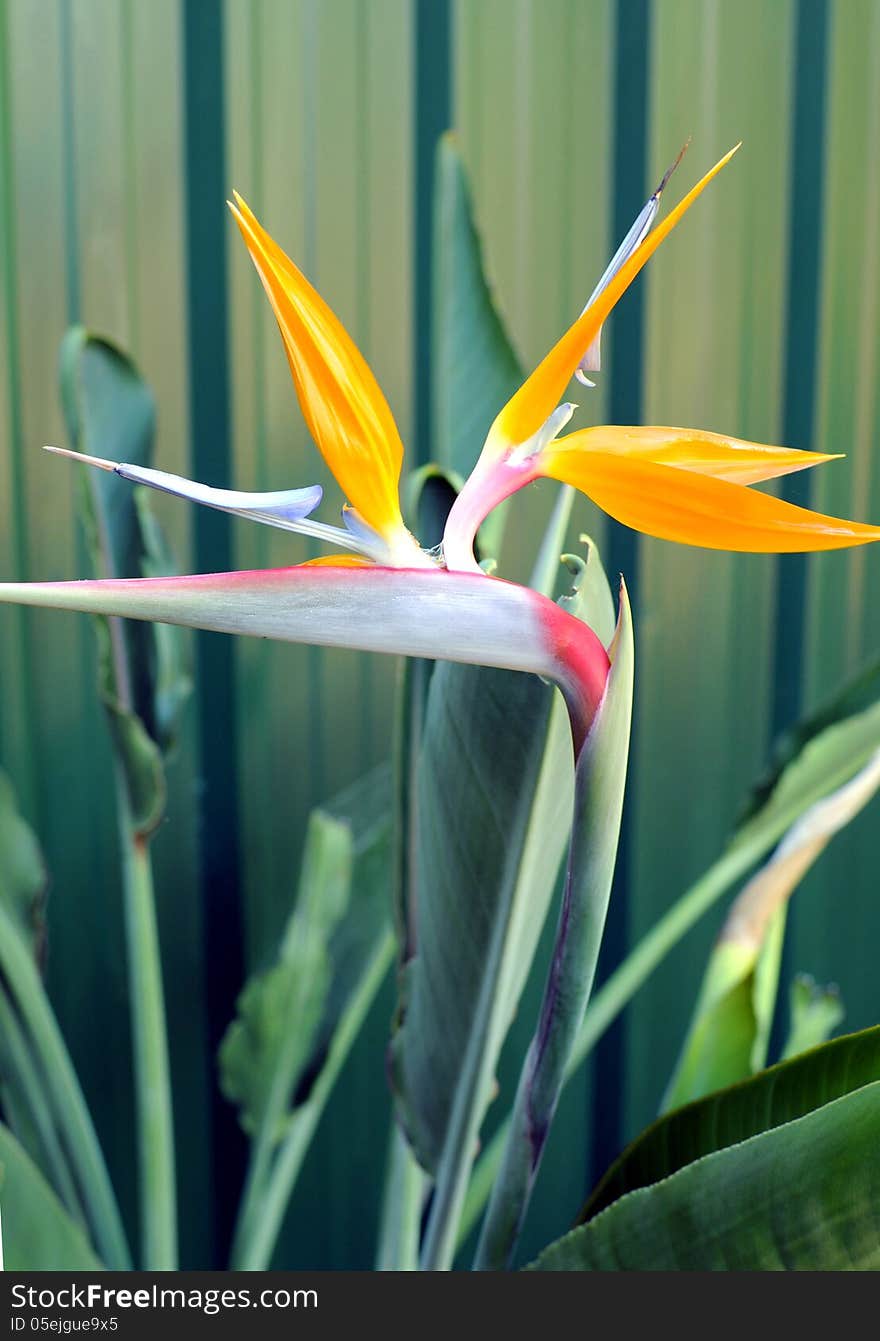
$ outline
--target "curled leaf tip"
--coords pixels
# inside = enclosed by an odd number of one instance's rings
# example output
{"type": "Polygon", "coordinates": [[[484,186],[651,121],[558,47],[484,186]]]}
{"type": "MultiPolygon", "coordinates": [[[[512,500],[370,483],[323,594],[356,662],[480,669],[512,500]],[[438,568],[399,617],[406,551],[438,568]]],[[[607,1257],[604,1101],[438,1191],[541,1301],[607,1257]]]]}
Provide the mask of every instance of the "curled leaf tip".
{"type": "Polygon", "coordinates": [[[682,146],[673,162],[667,169],[654,193],[653,198],[658,200],[673,174],[681,162],[692,142],[692,136],[689,135],[682,146]]]}

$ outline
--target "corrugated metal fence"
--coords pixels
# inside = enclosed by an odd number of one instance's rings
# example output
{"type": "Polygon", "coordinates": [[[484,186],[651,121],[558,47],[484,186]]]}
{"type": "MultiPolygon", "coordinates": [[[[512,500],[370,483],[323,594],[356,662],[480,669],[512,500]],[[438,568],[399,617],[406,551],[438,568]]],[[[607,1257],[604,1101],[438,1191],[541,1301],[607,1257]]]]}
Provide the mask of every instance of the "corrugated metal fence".
{"type": "MultiPolygon", "coordinates": [[[[646,193],[687,135],[695,136],[685,175],[694,175],[740,138],[745,149],[651,266],[615,316],[602,383],[583,407],[597,421],[689,424],[848,456],[817,478],[793,477],[788,497],[854,517],[880,519],[880,176],[880,7],[875,0],[135,0],[0,0],[0,569],[5,577],[70,577],[86,571],[66,476],[38,447],[63,438],[56,389],[56,347],[67,323],[79,319],[130,347],[159,396],[159,465],[221,484],[274,488],[324,479],[301,422],[269,311],[222,205],[235,184],[340,313],[376,369],[416,460],[426,456],[431,158],[437,131],[456,125],[471,175],[493,283],[525,363],[534,363],[572,317],[646,193]]],[[[222,1238],[240,1150],[231,1118],[212,1097],[206,1042],[225,1027],[243,966],[265,955],[291,900],[305,813],[387,751],[392,663],[206,636],[192,642],[199,693],[181,744],[157,860],[177,1099],[187,1260],[202,1265],[211,1233],[222,1238]]],[[[775,732],[880,648],[880,553],[862,550],[810,560],[714,555],[639,539],[608,525],[585,504],[577,522],[590,527],[634,591],[638,638],[638,714],[626,834],[608,947],[619,955],[715,855],[775,732]]],[[[93,688],[92,633],[85,619],[0,611],[0,755],[45,846],[52,872],[50,986],[126,1204],[134,1193],[127,1024],[109,756],[93,688]]],[[[536,1231],[556,1229],[574,1183],[587,1180],[591,1128],[604,1156],[651,1115],[675,1054],[713,928],[705,925],[667,962],[600,1050],[601,1082],[566,1096],[535,1216],[536,1231]]],[[[387,1120],[380,1056],[391,1002],[386,995],[328,1119],[285,1236],[285,1265],[368,1265],[387,1120]]],[[[792,921],[790,965],[841,982],[852,1027],[878,1019],[877,810],[868,809],[806,884],[792,921]]],[[[191,513],[167,499],[159,506],[183,567],[200,570],[296,561],[308,555],[304,541],[191,513]]]]}

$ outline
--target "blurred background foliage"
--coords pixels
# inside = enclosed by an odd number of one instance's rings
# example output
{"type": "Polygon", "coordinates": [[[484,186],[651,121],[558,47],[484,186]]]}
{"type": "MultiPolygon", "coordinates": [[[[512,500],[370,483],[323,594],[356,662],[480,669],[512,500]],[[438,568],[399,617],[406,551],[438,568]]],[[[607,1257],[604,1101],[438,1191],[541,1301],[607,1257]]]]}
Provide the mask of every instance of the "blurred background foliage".
{"type": "MultiPolygon", "coordinates": [[[[224,210],[236,186],[344,319],[378,373],[415,465],[431,458],[431,186],[436,136],[453,126],[469,169],[494,292],[524,364],[531,367],[580,308],[616,243],[683,140],[693,134],[689,179],[741,138],[745,149],[621,304],[608,330],[604,371],[578,420],[686,424],[848,456],[846,461],[782,483],[791,499],[856,519],[880,518],[880,176],[880,7],[872,0],[205,0],[0,0],[0,568],[5,578],[65,578],[88,572],[70,473],[37,449],[65,439],[57,390],[58,345],[66,325],[79,320],[130,348],[158,399],[158,467],[254,490],[329,481],[302,424],[268,306],[224,210]]],[[[218,1094],[213,1057],[246,969],[266,963],[291,910],[308,812],[388,755],[394,668],[390,661],[202,634],[189,645],[196,692],[169,776],[169,812],[154,845],[174,1077],[185,1264],[201,1265],[228,1234],[244,1154],[233,1111],[218,1094]]],[[[624,840],[603,959],[605,971],[716,855],[776,735],[880,648],[880,550],[778,558],[695,552],[624,532],[579,502],[574,524],[600,541],[609,572],[626,571],[638,633],[636,721],[624,840]]],[[[127,1009],[110,750],[94,686],[94,636],[87,618],[0,610],[0,759],[43,846],[52,880],[48,908],[48,984],[129,1219],[135,1186],[127,1009]]],[[[533,1247],[559,1229],[559,1208],[656,1112],[682,1038],[721,908],[673,953],[596,1051],[591,1074],[565,1093],[530,1220],[533,1247]]],[[[301,1266],[370,1264],[388,1126],[383,1056],[394,998],[390,982],[334,1096],[287,1220],[282,1257],[301,1266]]],[[[877,1021],[878,836],[870,809],[838,839],[791,909],[789,965],[840,982],[851,1030],[877,1021]]],[[[156,501],[183,571],[286,564],[310,557],[306,540],[156,501]]],[[[502,569],[524,577],[555,491],[537,486],[515,502],[502,569]]],[[[534,990],[507,1044],[514,1068],[533,1029],[534,990]]]]}

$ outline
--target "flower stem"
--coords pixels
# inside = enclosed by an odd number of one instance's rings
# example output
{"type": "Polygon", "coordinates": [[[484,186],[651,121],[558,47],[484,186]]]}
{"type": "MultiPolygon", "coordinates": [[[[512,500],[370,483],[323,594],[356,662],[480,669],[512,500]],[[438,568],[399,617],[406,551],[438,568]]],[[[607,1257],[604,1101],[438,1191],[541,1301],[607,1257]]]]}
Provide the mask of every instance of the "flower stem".
{"type": "Polygon", "coordinates": [[[147,1270],[175,1270],[177,1265],[177,1231],[175,1161],[173,1121],[165,1009],[149,840],[137,832],[131,817],[125,780],[117,769],[117,785],[123,879],[135,1080],[140,1194],[142,1267],[147,1270]]]}
{"type": "Polygon", "coordinates": [[[396,1122],[392,1119],[388,1149],[386,1173],[376,1261],[376,1271],[414,1271],[418,1269],[418,1252],[421,1214],[427,1182],[426,1177],[414,1158],[396,1122]]]}

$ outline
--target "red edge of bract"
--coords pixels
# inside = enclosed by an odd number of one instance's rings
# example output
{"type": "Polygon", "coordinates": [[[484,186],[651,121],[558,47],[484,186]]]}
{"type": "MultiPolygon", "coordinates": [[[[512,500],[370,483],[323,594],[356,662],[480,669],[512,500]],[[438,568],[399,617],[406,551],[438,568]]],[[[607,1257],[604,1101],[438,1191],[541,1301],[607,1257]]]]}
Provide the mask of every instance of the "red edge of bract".
{"type": "Polygon", "coordinates": [[[605,694],[611,665],[609,655],[596,634],[589,626],[545,598],[541,604],[541,618],[545,626],[554,657],[560,668],[560,681],[570,714],[576,757],[580,752],[605,694]]]}

